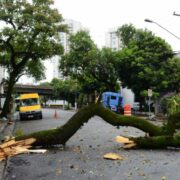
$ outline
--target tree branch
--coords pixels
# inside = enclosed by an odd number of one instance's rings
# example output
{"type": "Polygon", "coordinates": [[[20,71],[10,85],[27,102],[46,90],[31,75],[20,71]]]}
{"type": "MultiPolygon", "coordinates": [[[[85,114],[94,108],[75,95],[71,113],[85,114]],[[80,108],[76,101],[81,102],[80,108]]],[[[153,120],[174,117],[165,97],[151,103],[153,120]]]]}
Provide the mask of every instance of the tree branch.
{"type": "Polygon", "coordinates": [[[11,51],[10,55],[11,53],[10,61],[11,65],[12,63],[13,68],[15,68],[15,62],[14,49],[12,45],[11,45],[9,41],[10,41],[10,37],[6,40],[8,41],[4,41],[3,39],[0,39],[0,43],[1,41],[4,45],[5,46],[11,51]]]}
{"type": "Polygon", "coordinates": [[[34,145],[40,145],[44,146],[60,144],[65,144],[77,131],[81,126],[94,116],[97,115],[103,118],[104,120],[105,121],[114,126],[132,126],[140,129],[148,133],[152,136],[154,136],[163,135],[163,131],[160,127],[156,126],[149,122],[145,120],[135,117],[131,117],[121,116],[114,113],[109,110],[104,108],[101,104],[92,104],[78,111],[76,114],[71,117],[67,123],[59,128],[51,130],[46,130],[33,133],[28,135],[24,135],[19,137],[16,137],[17,140],[33,137],[37,140],[36,141],[34,145]]]}
{"type": "Polygon", "coordinates": [[[16,27],[12,21],[12,19],[5,21],[12,25],[13,29],[16,30],[16,27]]]}

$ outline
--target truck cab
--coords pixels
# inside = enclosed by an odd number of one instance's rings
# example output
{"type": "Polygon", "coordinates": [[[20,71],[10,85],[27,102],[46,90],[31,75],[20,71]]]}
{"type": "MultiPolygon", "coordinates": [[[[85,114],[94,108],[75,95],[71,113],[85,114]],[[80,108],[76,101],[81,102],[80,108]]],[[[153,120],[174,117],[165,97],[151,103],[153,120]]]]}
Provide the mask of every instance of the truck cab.
{"type": "Polygon", "coordinates": [[[119,113],[123,113],[123,107],[124,105],[123,98],[120,93],[112,92],[104,92],[102,95],[102,102],[104,106],[105,107],[109,108],[111,111],[119,113]]]}

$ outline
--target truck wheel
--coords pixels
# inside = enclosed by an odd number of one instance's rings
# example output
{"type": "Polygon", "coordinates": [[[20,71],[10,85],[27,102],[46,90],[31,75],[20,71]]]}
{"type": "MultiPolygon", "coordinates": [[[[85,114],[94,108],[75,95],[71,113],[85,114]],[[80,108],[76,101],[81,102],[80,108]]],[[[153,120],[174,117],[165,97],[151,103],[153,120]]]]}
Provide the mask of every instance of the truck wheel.
{"type": "Polygon", "coordinates": [[[39,116],[39,119],[43,119],[43,117],[41,113],[39,116]]]}

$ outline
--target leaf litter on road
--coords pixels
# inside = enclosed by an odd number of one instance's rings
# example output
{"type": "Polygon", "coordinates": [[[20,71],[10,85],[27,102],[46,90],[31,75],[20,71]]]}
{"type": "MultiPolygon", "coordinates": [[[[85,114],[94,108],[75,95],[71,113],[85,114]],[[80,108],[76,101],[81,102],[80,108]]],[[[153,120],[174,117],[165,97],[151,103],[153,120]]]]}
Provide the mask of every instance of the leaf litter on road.
{"type": "Polygon", "coordinates": [[[103,156],[105,158],[103,159],[116,160],[123,160],[123,157],[115,153],[108,153],[103,156]]]}

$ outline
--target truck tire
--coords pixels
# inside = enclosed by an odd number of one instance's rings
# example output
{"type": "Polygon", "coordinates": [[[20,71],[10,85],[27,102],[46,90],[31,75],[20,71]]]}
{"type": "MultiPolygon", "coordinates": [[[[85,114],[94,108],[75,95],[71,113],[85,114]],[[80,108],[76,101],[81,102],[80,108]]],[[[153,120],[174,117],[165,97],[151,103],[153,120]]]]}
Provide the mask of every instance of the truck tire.
{"type": "Polygon", "coordinates": [[[20,121],[23,121],[24,119],[20,114],[20,121]]]}
{"type": "Polygon", "coordinates": [[[43,119],[43,117],[42,112],[39,116],[39,119],[43,119]]]}

